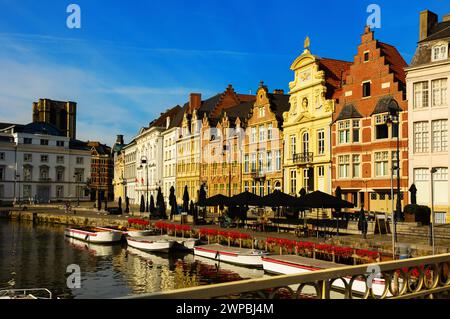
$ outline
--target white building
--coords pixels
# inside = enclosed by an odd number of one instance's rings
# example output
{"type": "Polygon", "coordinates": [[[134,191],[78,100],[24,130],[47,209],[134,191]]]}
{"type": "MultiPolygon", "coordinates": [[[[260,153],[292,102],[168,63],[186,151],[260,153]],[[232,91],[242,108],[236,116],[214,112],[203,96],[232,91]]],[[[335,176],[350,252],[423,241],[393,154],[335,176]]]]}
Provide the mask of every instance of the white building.
{"type": "Polygon", "coordinates": [[[184,110],[180,107],[177,113],[172,117],[168,116],[166,119],[166,130],[162,132],[163,142],[163,178],[162,182],[163,186],[162,189],[167,206],[168,207],[169,200],[170,190],[172,186],[176,189],[176,172],[177,154],[176,143],[179,137],[180,133],[180,126],[183,119],[184,110]]]}
{"type": "Polygon", "coordinates": [[[159,187],[161,187],[165,197],[169,195],[163,191],[163,174],[164,168],[163,157],[163,132],[166,131],[168,120],[170,125],[170,118],[174,118],[177,113],[181,110],[181,107],[177,106],[161,114],[159,118],[149,123],[148,127],[141,128],[140,132],[133,140],[133,142],[123,148],[125,159],[126,192],[131,204],[139,205],[142,195],[145,201],[150,201],[150,197],[153,196],[155,203],[159,187]]]}
{"type": "Polygon", "coordinates": [[[0,201],[4,202],[31,201],[46,203],[56,201],[64,201],[89,200],[89,195],[87,186],[91,172],[91,152],[84,142],[73,140],[65,136],[56,128],[50,124],[40,123],[32,123],[27,125],[7,124],[0,124],[0,201]]]}
{"type": "Polygon", "coordinates": [[[450,113],[450,97],[448,93],[450,88],[450,61],[449,54],[450,32],[450,15],[444,16],[443,21],[439,22],[436,14],[427,10],[420,13],[420,37],[416,53],[410,65],[407,69],[407,77],[409,136],[409,178],[410,184],[414,183],[417,189],[417,203],[431,207],[432,201],[431,191],[434,191],[433,201],[435,209],[437,223],[450,222],[449,206],[450,196],[448,181],[448,168],[450,164],[450,158],[448,148],[448,121],[450,113]],[[433,176],[433,183],[430,182],[433,176]]]}

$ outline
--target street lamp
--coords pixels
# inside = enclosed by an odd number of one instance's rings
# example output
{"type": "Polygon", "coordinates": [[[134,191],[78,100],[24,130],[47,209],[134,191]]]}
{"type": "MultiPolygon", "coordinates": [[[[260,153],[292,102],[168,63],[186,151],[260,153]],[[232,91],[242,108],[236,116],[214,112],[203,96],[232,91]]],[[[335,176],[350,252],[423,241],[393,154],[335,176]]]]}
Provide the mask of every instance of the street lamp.
{"type": "MultiPolygon", "coordinates": [[[[392,184],[391,194],[393,197],[393,184],[394,168],[397,173],[397,189],[396,212],[393,208],[393,222],[394,226],[393,235],[393,249],[395,249],[395,243],[397,242],[397,223],[401,216],[401,212],[402,208],[401,203],[400,178],[400,118],[399,111],[401,110],[397,103],[394,99],[390,99],[388,107],[389,111],[388,121],[391,125],[391,138],[394,132],[395,125],[397,125],[397,141],[396,145],[397,151],[396,162],[395,166],[392,162],[391,177],[391,186],[392,184]]],[[[394,257],[395,255],[395,250],[394,251],[394,257]]]]}
{"type": "Polygon", "coordinates": [[[431,168],[430,173],[431,171],[431,207],[432,205],[431,212],[430,232],[430,245],[432,246],[432,250],[433,256],[435,253],[435,242],[434,225],[435,221],[434,202],[434,187],[433,174],[437,172],[437,168],[431,168]]]}

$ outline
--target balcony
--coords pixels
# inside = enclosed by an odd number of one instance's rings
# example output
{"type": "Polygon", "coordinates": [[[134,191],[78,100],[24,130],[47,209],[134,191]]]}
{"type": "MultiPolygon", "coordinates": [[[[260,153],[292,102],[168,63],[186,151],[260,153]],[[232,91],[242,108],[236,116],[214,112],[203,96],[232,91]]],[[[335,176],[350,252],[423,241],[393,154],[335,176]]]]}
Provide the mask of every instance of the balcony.
{"type": "Polygon", "coordinates": [[[255,179],[259,180],[267,178],[266,177],[266,172],[262,171],[255,171],[257,172],[252,172],[251,175],[252,178],[255,179]]]}
{"type": "Polygon", "coordinates": [[[300,153],[294,154],[293,159],[294,164],[305,164],[310,163],[314,160],[313,159],[314,156],[312,152],[308,152],[306,153],[300,153]]]}

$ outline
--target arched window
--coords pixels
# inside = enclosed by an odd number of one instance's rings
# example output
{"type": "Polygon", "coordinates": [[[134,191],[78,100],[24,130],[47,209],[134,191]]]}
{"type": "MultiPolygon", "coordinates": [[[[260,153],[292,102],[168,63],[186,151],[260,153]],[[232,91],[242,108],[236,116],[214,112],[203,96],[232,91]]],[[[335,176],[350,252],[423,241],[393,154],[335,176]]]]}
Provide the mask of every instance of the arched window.
{"type": "Polygon", "coordinates": [[[310,133],[306,132],[304,134],[303,132],[302,139],[303,153],[309,153],[309,134],[310,133]]]}

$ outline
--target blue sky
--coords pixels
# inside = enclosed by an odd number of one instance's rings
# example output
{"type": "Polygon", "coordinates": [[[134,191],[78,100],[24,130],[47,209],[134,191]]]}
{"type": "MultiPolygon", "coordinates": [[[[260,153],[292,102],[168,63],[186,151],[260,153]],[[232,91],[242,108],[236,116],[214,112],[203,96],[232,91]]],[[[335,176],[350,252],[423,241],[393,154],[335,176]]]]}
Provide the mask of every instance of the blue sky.
{"type": "Polygon", "coordinates": [[[143,126],[169,107],[186,102],[189,92],[201,92],[206,98],[222,91],[231,83],[239,93],[248,93],[257,89],[259,81],[264,80],[270,89],[281,88],[286,90],[293,76],[289,66],[302,51],[305,36],[311,36],[311,51],[318,56],[348,60],[352,61],[369,13],[365,9],[373,2],[381,7],[381,28],[375,31],[376,38],[396,46],[407,62],[411,61],[418,38],[419,11],[429,9],[441,16],[450,12],[450,2],[441,0],[397,1],[374,0],[322,1],[253,0],[141,1],[60,0],[56,1],[0,0],[0,122],[15,122],[26,123],[31,121],[31,103],[42,97],[76,101],[78,105],[78,138],[113,143],[116,134],[124,134],[127,141],[143,126]],[[69,29],[66,25],[66,7],[73,2],[81,7],[81,29],[69,29]]]}

